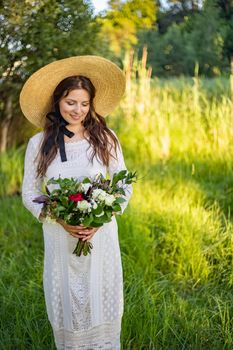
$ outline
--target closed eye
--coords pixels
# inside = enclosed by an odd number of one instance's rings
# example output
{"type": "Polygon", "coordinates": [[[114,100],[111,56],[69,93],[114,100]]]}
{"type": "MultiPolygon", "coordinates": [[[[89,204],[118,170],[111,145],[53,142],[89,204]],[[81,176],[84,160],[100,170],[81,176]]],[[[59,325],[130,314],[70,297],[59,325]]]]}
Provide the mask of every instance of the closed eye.
{"type": "MultiPolygon", "coordinates": [[[[75,104],[72,102],[68,102],[67,100],[67,104],[71,106],[75,104]]],[[[87,106],[90,104],[82,104],[82,106],[86,107],[87,106]]]]}

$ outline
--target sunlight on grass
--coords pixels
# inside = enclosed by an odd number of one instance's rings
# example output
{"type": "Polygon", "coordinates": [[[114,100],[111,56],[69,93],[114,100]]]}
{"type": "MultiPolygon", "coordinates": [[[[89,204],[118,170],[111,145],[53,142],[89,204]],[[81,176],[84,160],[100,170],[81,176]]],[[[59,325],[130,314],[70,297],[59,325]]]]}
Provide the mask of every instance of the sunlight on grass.
{"type": "MultiPolygon", "coordinates": [[[[146,55],[142,61],[134,59],[132,68],[128,65],[129,57],[125,57],[125,70],[127,78],[126,95],[117,111],[108,120],[109,126],[115,129],[121,141],[127,166],[132,171],[137,170],[139,177],[129,206],[123,216],[118,218],[120,242],[124,274],[125,308],[122,331],[122,350],[187,349],[198,350],[202,349],[219,350],[233,348],[232,330],[233,314],[232,298],[233,276],[233,225],[232,221],[233,201],[233,106],[229,94],[229,82],[222,78],[210,81],[205,79],[174,79],[163,81],[150,79],[151,72],[146,67],[146,55]]],[[[23,148],[1,155],[1,184],[0,243],[3,253],[1,257],[1,278],[0,291],[3,302],[1,327],[7,330],[0,341],[0,347],[7,349],[54,349],[50,327],[47,319],[42,291],[43,245],[41,226],[23,207],[19,196],[9,196],[20,192],[23,169],[23,148]]]]}

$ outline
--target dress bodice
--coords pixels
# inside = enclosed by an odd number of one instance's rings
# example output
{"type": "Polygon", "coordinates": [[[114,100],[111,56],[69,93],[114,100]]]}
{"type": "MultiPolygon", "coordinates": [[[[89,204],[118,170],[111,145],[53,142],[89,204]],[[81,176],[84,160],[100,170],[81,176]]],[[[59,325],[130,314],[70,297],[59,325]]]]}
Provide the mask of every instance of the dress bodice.
{"type": "MultiPolygon", "coordinates": [[[[48,167],[44,178],[37,178],[37,157],[43,138],[43,131],[30,138],[26,151],[24,165],[24,175],[22,189],[22,198],[25,206],[39,221],[39,217],[43,204],[34,203],[33,199],[42,194],[42,184],[47,182],[49,178],[58,178],[59,176],[63,178],[76,178],[81,181],[84,177],[95,177],[100,172],[105,178],[108,172],[111,179],[113,174],[122,170],[126,170],[124,159],[120,143],[115,155],[110,158],[109,166],[104,165],[102,161],[95,155],[92,162],[92,157],[93,149],[89,142],[85,139],[72,142],[65,143],[66,154],[67,158],[67,162],[62,162],[58,151],[52,162],[48,167]]],[[[127,201],[121,204],[122,210],[122,214],[127,205],[132,192],[132,185],[127,185],[125,189],[127,201]]],[[[50,185],[48,189],[52,190],[54,186],[50,185]]]]}

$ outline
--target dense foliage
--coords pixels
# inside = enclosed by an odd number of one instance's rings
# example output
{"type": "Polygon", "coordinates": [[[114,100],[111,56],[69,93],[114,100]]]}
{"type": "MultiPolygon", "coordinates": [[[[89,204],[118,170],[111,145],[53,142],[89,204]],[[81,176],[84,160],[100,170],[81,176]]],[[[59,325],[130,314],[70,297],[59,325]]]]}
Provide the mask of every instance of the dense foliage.
{"type": "Polygon", "coordinates": [[[233,61],[233,3],[231,0],[223,1],[217,0],[195,1],[177,1],[167,1],[168,6],[165,8],[160,4],[158,18],[153,28],[149,30],[143,30],[138,33],[139,38],[137,47],[140,53],[143,46],[147,44],[149,53],[148,59],[153,68],[153,75],[160,76],[194,75],[195,64],[199,64],[199,74],[210,76],[218,76],[224,73],[229,75],[233,61]]]}
{"type": "Polygon", "coordinates": [[[58,59],[76,55],[100,53],[97,38],[97,34],[99,30],[99,26],[93,15],[93,10],[89,1],[77,0],[55,0],[31,1],[25,0],[21,1],[5,0],[0,1],[0,92],[1,96],[0,107],[0,152],[4,152],[7,146],[17,145],[24,140],[31,131],[28,124],[22,115],[19,106],[19,92],[24,82],[31,74],[44,65],[58,59]],[[22,122],[25,127],[22,128],[22,122]]]}

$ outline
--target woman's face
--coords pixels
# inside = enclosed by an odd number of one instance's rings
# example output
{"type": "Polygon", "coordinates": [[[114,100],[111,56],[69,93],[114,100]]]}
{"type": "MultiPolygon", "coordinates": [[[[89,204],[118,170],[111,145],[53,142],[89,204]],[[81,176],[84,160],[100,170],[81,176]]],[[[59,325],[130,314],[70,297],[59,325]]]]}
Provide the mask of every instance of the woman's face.
{"type": "Polygon", "coordinates": [[[81,123],[85,118],[90,108],[90,98],[89,94],[86,90],[82,89],[77,89],[70,91],[67,96],[63,96],[60,101],[59,104],[60,112],[62,116],[68,123],[72,125],[76,125],[80,124],[81,126],[81,123]]]}

